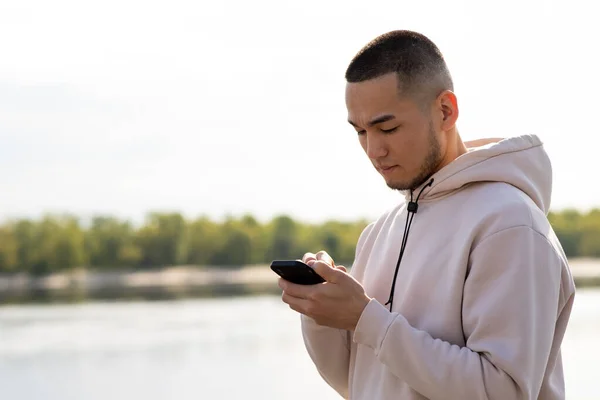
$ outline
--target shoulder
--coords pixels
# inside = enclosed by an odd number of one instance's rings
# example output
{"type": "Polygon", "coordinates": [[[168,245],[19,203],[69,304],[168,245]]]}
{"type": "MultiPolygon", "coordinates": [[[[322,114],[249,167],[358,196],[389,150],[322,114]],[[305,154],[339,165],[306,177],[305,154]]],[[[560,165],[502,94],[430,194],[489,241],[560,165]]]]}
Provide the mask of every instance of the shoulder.
{"type": "Polygon", "coordinates": [[[522,191],[510,184],[499,182],[488,182],[471,185],[459,195],[465,212],[473,216],[476,227],[482,239],[486,236],[508,229],[520,227],[527,227],[545,236],[550,232],[551,228],[545,211],[540,209],[530,197],[522,191]]]}

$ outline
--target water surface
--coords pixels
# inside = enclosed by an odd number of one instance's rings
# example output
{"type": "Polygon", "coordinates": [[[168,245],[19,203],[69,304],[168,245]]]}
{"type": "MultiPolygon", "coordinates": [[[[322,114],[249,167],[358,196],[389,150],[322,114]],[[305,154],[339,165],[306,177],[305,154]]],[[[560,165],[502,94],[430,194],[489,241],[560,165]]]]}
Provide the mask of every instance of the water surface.
{"type": "MultiPolygon", "coordinates": [[[[305,351],[300,333],[298,316],[275,296],[227,298],[158,302],[125,302],[32,306],[0,306],[0,384],[2,399],[29,400],[96,400],[229,399],[294,400],[319,399],[340,399],[320,378],[305,351]]],[[[570,326],[563,346],[568,399],[600,399],[600,388],[597,364],[600,359],[600,289],[579,291],[570,326]]]]}

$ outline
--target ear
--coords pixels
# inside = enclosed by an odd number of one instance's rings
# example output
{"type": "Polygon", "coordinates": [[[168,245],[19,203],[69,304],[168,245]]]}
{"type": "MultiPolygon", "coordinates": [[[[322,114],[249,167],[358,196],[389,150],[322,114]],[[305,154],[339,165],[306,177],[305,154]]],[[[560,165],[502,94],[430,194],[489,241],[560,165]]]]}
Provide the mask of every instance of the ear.
{"type": "Polygon", "coordinates": [[[440,122],[442,130],[447,131],[453,128],[457,121],[459,113],[458,105],[456,96],[453,92],[449,90],[444,90],[438,97],[438,108],[441,112],[441,117],[442,117],[440,122]]]}

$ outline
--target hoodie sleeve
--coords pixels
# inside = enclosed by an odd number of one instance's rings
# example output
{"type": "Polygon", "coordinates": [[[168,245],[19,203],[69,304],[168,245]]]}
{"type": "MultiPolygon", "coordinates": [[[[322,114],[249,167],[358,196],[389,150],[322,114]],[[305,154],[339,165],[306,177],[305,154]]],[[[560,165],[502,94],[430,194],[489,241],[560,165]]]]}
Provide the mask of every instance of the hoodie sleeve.
{"type": "Polygon", "coordinates": [[[390,372],[429,399],[472,399],[537,400],[553,343],[557,314],[560,310],[561,258],[545,237],[528,226],[518,226],[495,233],[483,240],[471,253],[469,274],[465,282],[463,296],[463,326],[467,346],[461,347],[433,337],[426,332],[413,328],[402,315],[390,312],[374,299],[367,305],[357,325],[353,338],[356,343],[370,347],[382,363],[388,367],[390,372]]]}
{"type": "MultiPolygon", "coordinates": [[[[319,325],[311,318],[301,314],[301,325],[304,342],[308,353],[322,378],[337,392],[344,398],[348,399],[349,381],[349,368],[351,336],[350,332],[346,330],[337,329],[319,325]]],[[[357,259],[364,245],[367,235],[372,229],[374,224],[370,223],[362,232],[357,243],[355,255],[355,260],[357,259]]],[[[355,261],[355,265],[351,269],[350,273],[355,276],[361,267],[355,261]]]]}
{"type": "Polygon", "coordinates": [[[305,345],[308,352],[319,373],[326,383],[330,386],[344,398],[348,399],[348,382],[350,350],[350,341],[349,332],[345,330],[336,329],[318,325],[315,321],[308,317],[301,315],[301,323],[303,336],[305,345]]]}

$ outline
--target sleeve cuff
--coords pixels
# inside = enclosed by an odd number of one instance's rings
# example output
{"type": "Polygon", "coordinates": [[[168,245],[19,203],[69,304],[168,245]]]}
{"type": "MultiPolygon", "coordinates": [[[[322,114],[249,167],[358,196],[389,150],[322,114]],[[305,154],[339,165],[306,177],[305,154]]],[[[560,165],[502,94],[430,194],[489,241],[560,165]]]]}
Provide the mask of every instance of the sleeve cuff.
{"type": "Polygon", "coordinates": [[[356,326],[353,336],[353,341],[358,344],[366,345],[377,352],[381,346],[389,327],[396,316],[391,313],[380,303],[372,298],[363,311],[356,326]]]}

